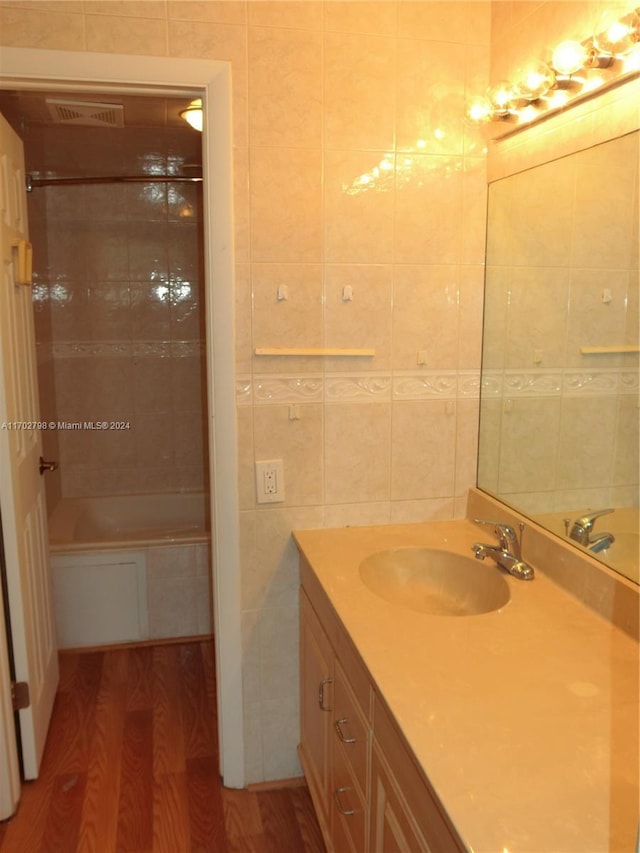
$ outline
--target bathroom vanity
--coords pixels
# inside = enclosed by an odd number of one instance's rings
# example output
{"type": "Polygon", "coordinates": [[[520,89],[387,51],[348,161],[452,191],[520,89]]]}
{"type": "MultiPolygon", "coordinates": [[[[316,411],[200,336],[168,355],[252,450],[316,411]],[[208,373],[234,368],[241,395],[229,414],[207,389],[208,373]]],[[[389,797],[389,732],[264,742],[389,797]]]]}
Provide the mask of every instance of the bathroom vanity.
{"type": "MultiPolygon", "coordinates": [[[[538,853],[634,850],[638,825],[638,651],[632,587],[624,586],[622,611],[615,607],[612,621],[570,593],[537,562],[533,582],[503,575],[510,600],[484,612],[428,613],[418,599],[393,603],[369,585],[361,566],[369,555],[421,547],[472,558],[471,546],[488,534],[468,519],[373,527],[299,531],[294,534],[301,556],[301,760],[328,850],[364,853],[379,851],[534,851],[538,853]]],[[[600,591],[600,605],[609,593],[600,591]]],[[[603,588],[612,589],[608,575],[603,588]]]]}

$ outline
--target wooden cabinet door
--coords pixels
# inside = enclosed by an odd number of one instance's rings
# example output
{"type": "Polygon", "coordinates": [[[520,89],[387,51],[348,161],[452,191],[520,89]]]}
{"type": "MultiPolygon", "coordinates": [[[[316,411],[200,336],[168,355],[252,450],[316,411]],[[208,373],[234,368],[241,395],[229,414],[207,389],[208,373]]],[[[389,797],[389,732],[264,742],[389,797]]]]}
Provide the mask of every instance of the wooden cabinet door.
{"type": "Polygon", "coordinates": [[[372,758],[370,833],[370,853],[418,853],[431,850],[415,825],[402,794],[388,766],[377,745],[374,740],[372,758]]]}
{"type": "Polygon", "coordinates": [[[329,835],[329,805],[331,793],[331,735],[333,692],[333,654],[331,646],[306,595],[301,591],[300,606],[300,635],[301,731],[300,758],[319,821],[326,841],[329,835]]]}

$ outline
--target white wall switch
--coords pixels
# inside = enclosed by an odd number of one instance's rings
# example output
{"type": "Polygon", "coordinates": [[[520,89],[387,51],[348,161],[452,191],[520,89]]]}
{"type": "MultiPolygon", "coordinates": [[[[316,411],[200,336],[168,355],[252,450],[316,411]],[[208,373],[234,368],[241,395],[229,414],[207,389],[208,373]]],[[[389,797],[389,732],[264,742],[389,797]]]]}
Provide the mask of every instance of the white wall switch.
{"type": "Polygon", "coordinates": [[[255,466],[257,503],[272,503],[284,501],[284,484],[283,459],[276,459],[274,460],[268,460],[256,461],[255,466]]]}

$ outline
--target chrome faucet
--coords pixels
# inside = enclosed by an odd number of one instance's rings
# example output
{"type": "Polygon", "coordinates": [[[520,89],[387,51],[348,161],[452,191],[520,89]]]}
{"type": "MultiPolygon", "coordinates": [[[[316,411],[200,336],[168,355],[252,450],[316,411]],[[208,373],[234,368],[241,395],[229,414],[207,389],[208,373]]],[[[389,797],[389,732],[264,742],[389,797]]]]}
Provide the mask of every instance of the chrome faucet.
{"type": "MultiPolygon", "coordinates": [[[[495,534],[499,542],[498,546],[481,543],[473,543],[472,549],[477,559],[483,560],[489,555],[496,563],[500,567],[516,578],[524,580],[531,580],[535,577],[533,568],[523,561],[521,555],[521,544],[514,529],[510,525],[498,522],[481,519],[473,519],[476,523],[489,525],[493,526],[495,534]]],[[[521,533],[524,528],[524,524],[520,525],[521,533]]]]}
{"type": "Polygon", "coordinates": [[[594,524],[596,519],[603,515],[613,513],[614,509],[605,509],[599,511],[588,513],[575,520],[570,530],[569,537],[595,553],[597,553],[609,547],[616,540],[612,533],[606,532],[598,534],[592,534],[594,524]]]}

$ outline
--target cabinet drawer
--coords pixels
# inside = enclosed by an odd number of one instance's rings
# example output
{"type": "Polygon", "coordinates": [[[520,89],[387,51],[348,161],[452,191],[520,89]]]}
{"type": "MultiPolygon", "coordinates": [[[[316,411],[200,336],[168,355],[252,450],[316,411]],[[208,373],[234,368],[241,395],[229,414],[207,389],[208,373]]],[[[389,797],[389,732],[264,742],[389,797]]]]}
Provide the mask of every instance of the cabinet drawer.
{"type": "Polygon", "coordinates": [[[336,853],[346,853],[350,850],[354,853],[363,853],[366,849],[366,837],[368,818],[368,812],[365,800],[351,770],[350,762],[346,758],[345,746],[337,741],[334,745],[334,764],[332,800],[332,836],[336,853]],[[348,846],[339,846],[338,839],[348,838],[348,846]]]}
{"type": "Polygon", "coordinates": [[[355,697],[351,691],[347,677],[340,665],[336,661],[335,670],[333,717],[334,748],[338,746],[342,747],[344,757],[364,799],[368,797],[368,776],[370,756],[371,728],[360,708],[355,697]]]}

